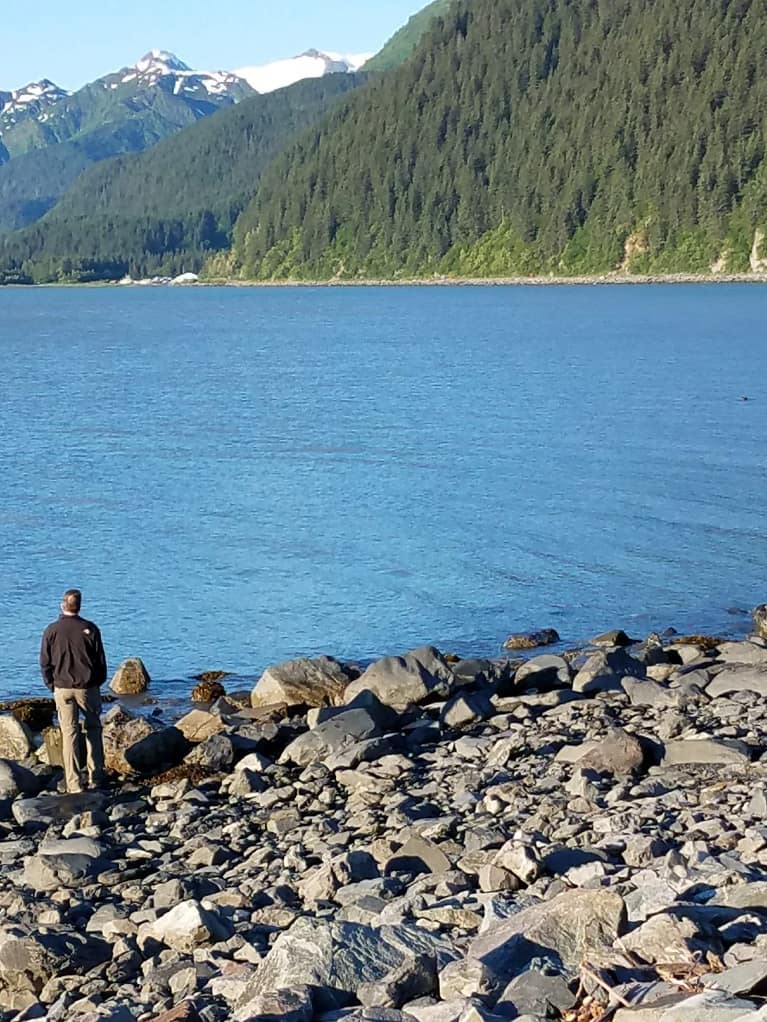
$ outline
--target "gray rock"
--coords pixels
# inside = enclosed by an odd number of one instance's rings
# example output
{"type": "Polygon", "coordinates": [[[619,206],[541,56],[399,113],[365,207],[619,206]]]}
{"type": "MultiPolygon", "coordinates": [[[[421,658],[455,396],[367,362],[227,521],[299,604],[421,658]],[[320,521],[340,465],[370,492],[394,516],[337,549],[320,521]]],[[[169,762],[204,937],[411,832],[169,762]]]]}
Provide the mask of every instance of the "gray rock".
{"type": "Polygon", "coordinates": [[[137,773],[149,776],[159,774],[180,764],[192,748],[191,744],[177,728],[172,726],[150,734],[125,750],[124,757],[129,767],[137,773]]]}
{"type": "Polygon", "coordinates": [[[348,704],[363,690],[373,691],[383,704],[399,710],[437,698],[443,698],[449,695],[454,684],[454,676],[449,666],[440,653],[432,647],[421,647],[402,656],[387,657],[372,664],[359,679],[351,683],[346,690],[344,700],[348,704]]]}
{"type": "Polygon", "coordinates": [[[576,997],[563,976],[547,974],[537,969],[533,968],[512,979],[499,996],[495,1010],[506,1015],[508,1008],[513,1007],[518,1015],[528,1014],[545,1018],[554,1017],[561,1017],[562,1013],[573,1007],[576,1002],[576,997]]]}
{"type": "Polygon", "coordinates": [[[572,677],[569,663],[562,657],[549,654],[544,654],[529,659],[518,668],[514,677],[515,688],[530,688],[545,689],[569,685],[572,677]]]}
{"type": "Polygon", "coordinates": [[[0,930],[0,989],[7,992],[38,995],[52,978],[63,976],[82,976],[92,968],[110,959],[112,948],[107,942],[69,930],[65,932],[29,932],[19,927],[2,926],[0,930]]]}
{"type": "Polygon", "coordinates": [[[750,748],[744,743],[736,740],[718,739],[691,739],[671,741],[665,745],[661,765],[666,767],[699,764],[720,765],[745,765],[751,761],[750,748]]]}
{"type": "Polygon", "coordinates": [[[496,711],[487,692],[459,692],[446,703],[440,714],[440,726],[446,730],[458,728],[473,724],[493,716],[496,711]]]}
{"type": "Polygon", "coordinates": [[[714,973],[704,977],[702,981],[706,987],[722,991],[735,996],[754,994],[762,996],[767,988],[767,959],[761,959],[757,958],[719,973],[714,973]]]}
{"type": "Polygon", "coordinates": [[[767,648],[754,642],[742,641],[721,643],[718,649],[717,659],[730,663],[767,666],[767,648]]]}
{"type": "Polygon", "coordinates": [[[752,614],[754,630],[754,634],[763,639],[767,639],[767,604],[763,604],[758,606],[753,610],[752,614]]]}
{"type": "Polygon", "coordinates": [[[232,742],[228,736],[221,734],[215,734],[199,744],[184,757],[184,762],[193,765],[199,766],[210,772],[226,772],[232,769],[234,761],[234,750],[232,742]]]}
{"type": "Polygon", "coordinates": [[[767,666],[738,666],[725,669],[717,674],[713,681],[706,687],[706,694],[713,699],[721,696],[739,692],[753,692],[761,696],[767,695],[767,666]]]}
{"type": "Polygon", "coordinates": [[[426,955],[407,955],[402,962],[379,980],[363,983],[357,988],[356,997],[364,1007],[385,1007],[400,1008],[407,1002],[416,998],[430,995],[436,990],[437,984],[436,962],[433,957],[426,955]]]}
{"type": "Polygon", "coordinates": [[[451,869],[451,863],[449,859],[436,843],[422,837],[412,836],[402,846],[387,862],[385,866],[385,873],[402,872],[415,874],[422,873],[444,873],[451,869]]]}
{"type": "Polygon", "coordinates": [[[579,769],[596,771],[620,776],[634,773],[641,769],[644,759],[643,748],[636,738],[621,728],[613,728],[608,733],[607,737],[577,761],[579,769]]]}
{"type": "Polygon", "coordinates": [[[683,701],[683,693],[678,689],[669,689],[650,679],[639,679],[627,677],[622,680],[622,687],[628,696],[632,706],[646,706],[660,708],[679,706],[683,701]]]}
{"type": "Polygon", "coordinates": [[[615,629],[596,636],[589,641],[589,645],[603,647],[624,647],[630,645],[636,641],[630,638],[624,630],[620,629],[615,629]]]}
{"type": "Polygon", "coordinates": [[[704,939],[700,938],[697,924],[690,918],[684,916],[663,913],[651,917],[637,928],[621,938],[620,943],[621,948],[631,951],[649,964],[676,963],[694,964],[707,950],[722,952],[721,946],[712,933],[708,933],[704,939]]]}
{"type": "Polygon", "coordinates": [[[82,837],[74,837],[58,840],[53,840],[42,843],[38,854],[30,857],[26,860],[24,870],[24,883],[35,891],[42,892],[56,890],[60,888],[77,888],[98,874],[110,868],[112,864],[103,857],[103,846],[90,838],[82,837]]]}
{"type": "Polygon", "coordinates": [[[43,779],[17,762],[0,759],[0,799],[12,799],[20,795],[34,796],[39,793],[44,783],[43,779]]]}
{"type": "Polygon", "coordinates": [[[478,959],[499,975],[511,976],[521,973],[536,958],[549,957],[559,969],[575,970],[584,958],[596,955],[612,947],[622,928],[625,915],[623,899],[611,890],[569,890],[543,903],[529,907],[492,926],[473,941],[469,949],[470,957],[478,959]]]}
{"type": "Polygon", "coordinates": [[[625,677],[646,678],[646,666],[622,650],[598,652],[589,657],[573,679],[573,691],[583,693],[592,693],[601,691],[620,690],[622,681],[625,677]]]}
{"type": "Polygon", "coordinates": [[[139,931],[139,939],[150,937],[179,952],[190,953],[199,946],[213,942],[227,940],[231,935],[231,931],[218,913],[205,909],[196,900],[187,900],[175,906],[168,912],[152,923],[145,924],[139,931]]]}
{"type": "MultiPolygon", "coordinates": [[[[342,751],[364,740],[382,735],[384,726],[390,726],[392,722],[391,712],[382,713],[371,706],[353,705],[345,708],[318,723],[313,729],[299,736],[284,749],[279,759],[279,763],[293,763],[299,766],[306,766],[316,761],[338,756],[342,751]]],[[[361,693],[357,698],[360,703],[364,703],[364,697],[361,693]]]]}
{"type": "Polygon", "coordinates": [[[250,1000],[240,1003],[232,1016],[236,1022],[307,1022],[311,1022],[314,1012],[312,990],[307,986],[300,986],[289,990],[281,989],[258,994],[250,1000]]]}
{"type": "Polygon", "coordinates": [[[350,674],[339,661],[325,655],[315,658],[300,658],[269,667],[263,672],[251,694],[251,706],[259,707],[282,703],[292,706],[301,705],[315,707],[327,705],[339,705],[345,702],[344,693],[350,681],[350,674]]]}
{"type": "Polygon", "coordinates": [[[122,775],[130,775],[133,771],[125,757],[126,751],[148,736],[163,731],[163,724],[153,718],[135,715],[116,705],[106,713],[103,723],[103,740],[106,768],[122,775]]]}
{"type": "Polygon", "coordinates": [[[129,695],[142,694],[148,689],[151,679],[141,658],[134,657],[124,660],[116,670],[110,682],[109,688],[117,695],[129,695]]]}
{"type": "Polygon", "coordinates": [[[708,991],[683,998],[675,997],[668,1002],[634,1008],[619,1008],[613,1017],[615,1022],[748,1022],[757,1022],[757,1018],[754,1014],[754,1004],[746,1000],[737,999],[716,991],[708,991]]]}
{"type": "Polygon", "coordinates": [[[12,805],[13,816],[20,826],[32,829],[43,829],[55,823],[65,824],[74,816],[86,812],[104,809],[107,799],[101,792],[85,792],[78,794],[64,795],[42,794],[34,798],[15,800],[12,805]]]}
{"type": "Polygon", "coordinates": [[[357,997],[358,990],[366,984],[376,984],[391,974],[414,954],[434,954],[435,937],[415,927],[383,927],[379,929],[353,923],[330,923],[316,919],[300,918],[286,931],[279,935],[238,1002],[237,1007],[269,991],[299,987],[305,985],[315,988],[315,1009],[326,1010],[352,1003],[357,997]]]}
{"type": "Polygon", "coordinates": [[[33,748],[32,734],[27,726],[19,721],[12,714],[0,714],[0,758],[17,762],[27,759],[32,752],[33,748]]]}

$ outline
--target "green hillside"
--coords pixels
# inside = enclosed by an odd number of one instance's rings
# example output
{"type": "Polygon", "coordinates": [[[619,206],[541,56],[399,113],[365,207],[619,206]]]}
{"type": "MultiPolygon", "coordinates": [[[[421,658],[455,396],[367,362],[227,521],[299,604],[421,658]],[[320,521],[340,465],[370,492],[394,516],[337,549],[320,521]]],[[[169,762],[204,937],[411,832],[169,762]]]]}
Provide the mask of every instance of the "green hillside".
{"type": "Polygon", "coordinates": [[[364,80],[362,76],[339,74],[302,82],[270,94],[251,97],[200,122],[146,151],[102,163],[83,174],[56,207],[41,221],[0,241],[0,278],[46,280],[89,280],[120,277],[128,273],[135,277],[198,270],[208,254],[229,246],[232,225],[254,193],[265,166],[301,131],[325,115],[340,99],[364,80]]]}
{"type": "Polygon", "coordinates": [[[228,85],[226,93],[211,96],[195,79],[182,90],[175,91],[175,79],[169,75],[150,85],[124,79],[121,72],[92,83],[44,108],[37,104],[30,104],[20,113],[0,116],[0,134],[7,161],[0,160],[0,234],[15,230],[33,222],[54,206],[76,178],[89,166],[120,154],[144,151],[164,139],[252,93],[246,82],[228,85]]]}
{"type": "Polygon", "coordinates": [[[342,105],[329,120],[277,159],[235,229],[235,255],[243,274],[250,278],[420,275],[438,273],[474,275],[595,272],[623,267],[636,271],[708,271],[714,264],[732,270],[747,270],[756,228],[767,223],[767,77],[762,72],[767,30],[763,0],[722,0],[714,5],[681,0],[472,0],[436,20],[409,62],[374,81],[342,105]]]}
{"type": "Polygon", "coordinates": [[[379,52],[365,64],[364,71],[369,72],[378,72],[390,70],[399,66],[415,51],[422,38],[439,15],[445,12],[457,0],[433,0],[425,8],[415,14],[393,35],[379,52]]]}

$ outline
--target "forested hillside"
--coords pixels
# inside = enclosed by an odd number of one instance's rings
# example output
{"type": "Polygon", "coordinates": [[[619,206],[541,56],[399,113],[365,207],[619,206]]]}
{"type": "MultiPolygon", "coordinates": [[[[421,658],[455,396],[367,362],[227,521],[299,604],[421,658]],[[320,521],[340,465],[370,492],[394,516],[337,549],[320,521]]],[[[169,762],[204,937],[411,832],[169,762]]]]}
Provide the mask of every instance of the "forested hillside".
{"type": "Polygon", "coordinates": [[[442,15],[404,66],[377,79],[339,107],[334,115],[278,158],[235,228],[235,254],[244,276],[258,278],[460,273],[465,275],[592,272],[624,267],[637,271],[747,270],[757,227],[767,223],[767,167],[764,160],[767,123],[767,75],[763,72],[767,24],[765,0],[640,0],[471,0],[442,15]]]}
{"type": "Polygon", "coordinates": [[[412,16],[388,41],[381,50],[364,65],[364,71],[371,72],[387,71],[399,66],[412,54],[438,15],[445,12],[457,0],[433,0],[427,6],[412,16]]]}
{"type": "Polygon", "coordinates": [[[230,245],[233,222],[256,191],[260,176],[270,160],[301,131],[324,115],[365,77],[339,74],[310,80],[264,96],[256,96],[228,108],[163,141],[145,153],[127,155],[100,164],[83,173],[60,203],[39,223],[0,240],[0,280],[93,280],[118,278],[128,273],[137,277],[199,269],[206,256],[230,245]]]}

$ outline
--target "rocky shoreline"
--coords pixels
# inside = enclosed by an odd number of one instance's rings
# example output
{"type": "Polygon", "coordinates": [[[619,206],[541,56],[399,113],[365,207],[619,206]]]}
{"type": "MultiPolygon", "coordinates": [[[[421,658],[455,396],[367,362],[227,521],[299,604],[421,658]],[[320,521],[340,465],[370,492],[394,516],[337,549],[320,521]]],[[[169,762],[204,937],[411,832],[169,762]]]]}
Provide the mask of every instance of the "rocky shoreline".
{"type": "Polygon", "coordinates": [[[33,732],[46,718],[0,710],[0,1020],[147,1020],[374,1022],[544,1022],[754,1022],[767,1016],[767,610],[756,608],[753,635],[739,642],[707,636],[650,636],[639,642],[618,631],[597,637],[589,647],[558,655],[530,650],[525,659],[459,660],[428,647],[375,662],[363,671],[325,656],[269,667],[250,692],[223,694],[168,726],[115,705],[105,713],[105,741],[111,787],[79,795],[57,794],[56,729],[47,728],[44,743],[33,732]]]}

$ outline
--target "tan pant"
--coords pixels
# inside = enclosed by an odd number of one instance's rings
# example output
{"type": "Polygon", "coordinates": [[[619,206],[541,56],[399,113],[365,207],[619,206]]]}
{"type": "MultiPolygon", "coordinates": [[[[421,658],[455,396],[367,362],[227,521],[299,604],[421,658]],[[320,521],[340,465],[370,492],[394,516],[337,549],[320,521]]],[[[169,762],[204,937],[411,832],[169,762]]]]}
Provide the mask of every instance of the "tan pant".
{"type": "Polygon", "coordinates": [[[83,791],[86,781],[92,786],[104,782],[104,756],[100,715],[101,709],[101,694],[98,687],[83,689],[63,689],[57,687],[54,691],[56,708],[62,735],[62,751],[67,792],[83,791]],[[82,734],[79,724],[79,712],[83,713],[87,756],[84,763],[82,734]]]}

